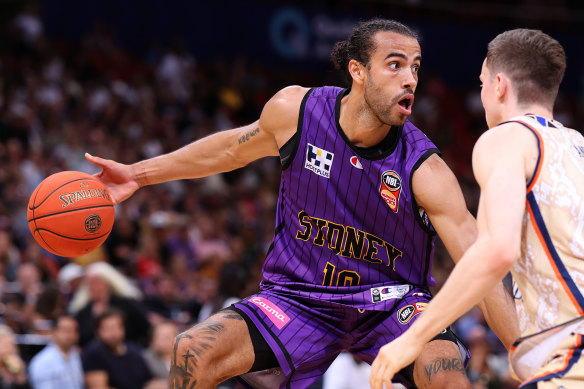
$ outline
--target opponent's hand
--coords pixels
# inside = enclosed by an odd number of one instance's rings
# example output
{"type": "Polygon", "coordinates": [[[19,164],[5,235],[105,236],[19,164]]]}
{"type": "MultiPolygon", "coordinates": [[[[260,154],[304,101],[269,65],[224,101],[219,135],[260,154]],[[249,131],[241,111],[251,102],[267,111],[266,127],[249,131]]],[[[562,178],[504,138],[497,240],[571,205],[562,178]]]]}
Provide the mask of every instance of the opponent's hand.
{"type": "Polygon", "coordinates": [[[85,158],[90,162],[100,167],[102,171],[94,175],[97,178],[106,186],[115,205],[116,204],[120,203],[131,196],[140,186],[136,181],[131,166],[93,156],[85,152],[85,158]]]}
{"type": "Polygon", "coordinates": [[[372,364],[369,381],[372,389],[383,389],[385,383],[385,388],[389,389],[392,388],[392,379],[396,373],[414,361],[422,351],[424,344],[419,344],[415,341],[410,341],[406,335],[402,335],[393,341],[380,348],[379,352],[372,364]]]}

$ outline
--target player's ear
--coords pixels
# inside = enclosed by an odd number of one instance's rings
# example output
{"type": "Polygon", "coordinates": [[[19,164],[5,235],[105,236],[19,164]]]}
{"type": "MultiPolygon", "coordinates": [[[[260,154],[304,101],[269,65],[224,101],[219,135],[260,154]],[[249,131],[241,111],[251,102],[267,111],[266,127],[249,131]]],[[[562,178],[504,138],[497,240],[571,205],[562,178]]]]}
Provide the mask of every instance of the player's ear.
{"type": "Polygon", "coordinates": [[[503,100],[505,97],[509,92],[509,88],[510,86],[508,77],[501,73],[496,74],[496,87],[495,89],[498,100],[503,100]]]}
{"type": "Polygon", "coordinates": [[[348,68],[350,74],[354,82],[358,84],[362,84],[364,83],[365,75],[365,66],[356,60],[353,59],[349,61],[348,68]]]}

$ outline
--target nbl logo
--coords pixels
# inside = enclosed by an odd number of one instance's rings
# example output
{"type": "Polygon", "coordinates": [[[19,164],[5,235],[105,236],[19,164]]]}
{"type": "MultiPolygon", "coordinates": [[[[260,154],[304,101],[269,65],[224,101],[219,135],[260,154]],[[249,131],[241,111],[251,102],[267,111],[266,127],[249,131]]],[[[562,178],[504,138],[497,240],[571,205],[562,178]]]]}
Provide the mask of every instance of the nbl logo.
{"type": "Polygon", "coordinates": [[[381,182],[379,190],[381,196],[393,212],[397,213],[398,211],[399,199],[402,186],[402,181],[400,176],[394,171],[387,171],[382,174],[381,178],[381,182]]]}
{"type": "Polygon", "coordinates": [[[330,178],[330,173],[334,156],[334,154],[323,149],[321,149],[309,143],[307,144],[306,161],[304,167],[321,176],[326,178],[330,178]]]}

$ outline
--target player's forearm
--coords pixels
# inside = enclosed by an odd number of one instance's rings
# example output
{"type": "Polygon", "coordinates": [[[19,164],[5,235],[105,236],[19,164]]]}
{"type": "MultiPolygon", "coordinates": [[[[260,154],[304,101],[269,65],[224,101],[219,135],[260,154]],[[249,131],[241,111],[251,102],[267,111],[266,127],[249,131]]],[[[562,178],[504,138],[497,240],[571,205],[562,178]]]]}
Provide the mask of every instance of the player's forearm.
{"type": "Polygon", "coordinates": [[[427,342],[442,330],[451,324],[483,299],[501,280],[510,268],[512,261],[503,256],[497,254],[487,239],[475,242],[455,267],[445,284],[412,326],[410,335],[411,339],[427,342]]]}
{"type": "Polygon", "coordinates": [[[520,332],[514,303],[512,298],[505,288],[502,282],[499,282],[478,305],[486,319],[487,323],[507,349],[511,347],[514,341],[520,336],[520,332]]]}
{"type": "MultiPolygon", "coordinates": [[[[134,177],[140,187],[174,180],[200,178],[237,169],[262,156],[262,148],[258,146],[256,155],[242,149],[238,137],[245,136],[248,126],[238,129],[222,131],[191,143],[173,152],[142,161],[131,165],[134,177]]],[[[248,133],[254,133],[252,128],[248,133]]]]}

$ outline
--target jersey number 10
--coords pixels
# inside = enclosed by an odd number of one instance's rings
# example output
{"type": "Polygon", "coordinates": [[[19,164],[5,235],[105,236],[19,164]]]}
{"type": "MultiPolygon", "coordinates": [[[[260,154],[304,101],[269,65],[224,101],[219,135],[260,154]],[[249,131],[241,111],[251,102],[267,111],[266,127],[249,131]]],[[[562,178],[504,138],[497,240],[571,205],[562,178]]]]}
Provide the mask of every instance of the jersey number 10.
{"type": "MultiPolygon", "coordinates": [[[[360,277],[358,273],[354,271],[343,270],[338,273],[337,279],[336,286],[355,286],[359,285],[360,277]]],[[[328,261],[324,270],[324,275],[323,286],[333,286],[333,279],[336,267],[328,261]]]]}

